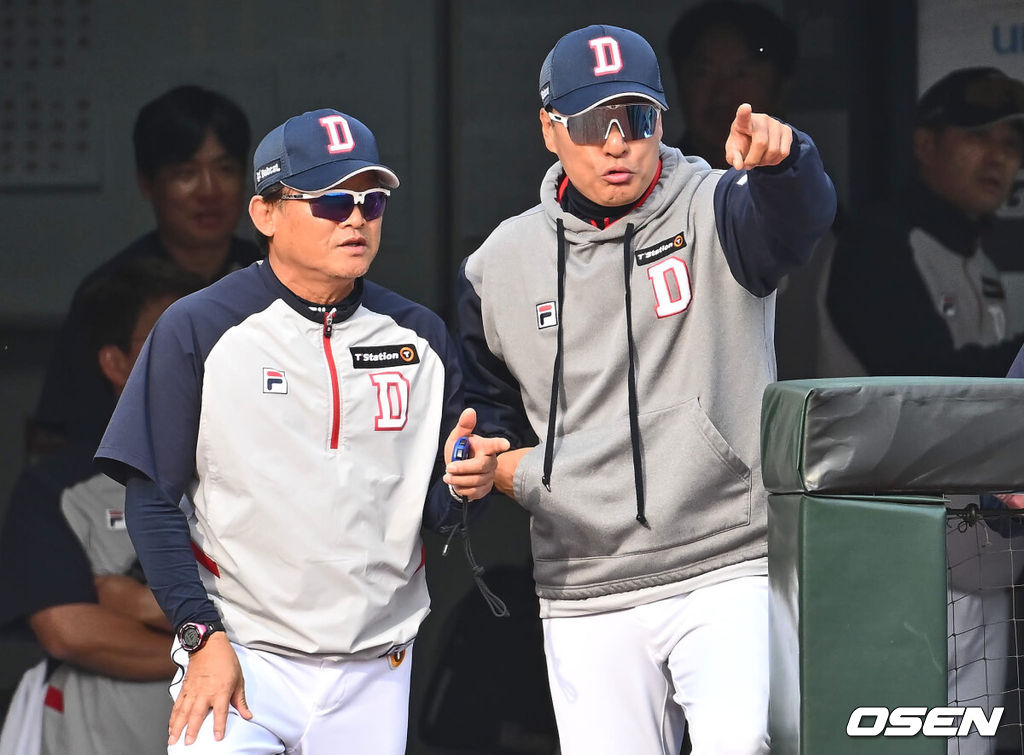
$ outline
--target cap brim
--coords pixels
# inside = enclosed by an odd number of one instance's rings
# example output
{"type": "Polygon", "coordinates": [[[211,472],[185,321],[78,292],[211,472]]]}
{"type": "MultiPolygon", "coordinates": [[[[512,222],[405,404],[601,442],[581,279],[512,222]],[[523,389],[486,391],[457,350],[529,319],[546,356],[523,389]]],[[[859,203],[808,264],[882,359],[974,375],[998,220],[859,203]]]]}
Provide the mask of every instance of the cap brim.
{"type": "Polygon", "coordinates": [[[969,130],[985,129],[1000,123],[1009,123],[1019,127],[1024,125],[1024,113],[1011,113],[977,125],[963,127],[969,130]]]}
{"type": "Polygon", "coordinates": [[[602,82],[575,90],[551,101],[550,105],[564,115],[570,116],[579,114],[610,100],[619,97],[632,95],[650,100],[665,110],[669,109],[664,94],[644,85],[634,82],[623,81],[621,82],[602,82]]]}
{"type": "Polygon", "coordinates": [[[346,161],[342,164],[338,162],[322,165],[292,176],[281,182],[293,189],[307,193],[314,193],[333,188],[357,175],[368,172],[375,172],[383,186],[394,189],[399,187],[400,183],[396,174],[388,168],[380,164],[357,161],[346,161]],[[344,173],[339,174],[341,168],[345,169],[344,173]]]}

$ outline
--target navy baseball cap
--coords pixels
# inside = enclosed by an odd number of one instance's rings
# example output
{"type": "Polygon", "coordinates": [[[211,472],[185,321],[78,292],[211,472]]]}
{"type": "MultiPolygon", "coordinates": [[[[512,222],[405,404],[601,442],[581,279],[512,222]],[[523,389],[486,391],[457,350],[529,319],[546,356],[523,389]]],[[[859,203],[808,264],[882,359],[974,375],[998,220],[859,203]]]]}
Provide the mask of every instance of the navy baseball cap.
{"type": "Polygon", "coordinates": [[[377,145],[372,133],[361,121],[332,109],[320,109],[292,117],[266,135],[256,149],[253,157],[255,190],[258,195],[278,181],[293,189],[304,192],[319,192],[340,184],[356,174],[371,171],[376,172],[381,183],[388,188],[398,188],[399,180],[393,171],[380,163],[377,145]]]}
{"type": "Polygon", "coordinates": [[[990,67],[972,67],[954,71],[935,83],[922,96],[917,107],[917,126],[955,126],[969,129],[985,127],[1001,121],[1011,121],[1024,126],[1024,83],[1010,77],[998,69],[990,67]]]}
{"type": "Polygon", "coordinates": [[[565,115],[576,115],[614,97],[632,94],[651,101],[664,109],[668,109],[656,56],[650,44],[635,32],[609,25],[594,25],[565,34],[555,45],[545,59],[540,72],[539,89],[543,105],[552,107],[565,115]]]}

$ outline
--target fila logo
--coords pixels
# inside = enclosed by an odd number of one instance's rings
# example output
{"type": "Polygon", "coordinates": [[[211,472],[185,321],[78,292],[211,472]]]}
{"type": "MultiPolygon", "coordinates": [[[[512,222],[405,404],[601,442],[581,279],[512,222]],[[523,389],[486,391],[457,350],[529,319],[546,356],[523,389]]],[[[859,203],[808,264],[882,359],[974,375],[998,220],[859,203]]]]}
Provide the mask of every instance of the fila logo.
{"type": "Polygon", "coordinates": [[[368,376],[376,389],[378,411],[375,420],[375,431],[399,431],[405,428],[408,417],[410,382],[402,373],[393,371],[372,373],[368,376]]]}
{"type": "Polygon", "coordinates": [[[543,329],[557,325],[557,316],[556,303],[552,301],[541,303],[536,305],[536,310],[538,329],[543,329]]]}
{"type": "Polygon", "coordinates": [[[106,512],[108,529],[115,531],[124,531],[127,529],[123,510],[117,509],[107,509],[106,512]]]}
{"type": "Polygon", "coordinates": [[[692,296],[690,277],[685,262],[675,257],[669,257],[649,267],[647,273],[653,287],[656,303],[655,312],[658,318],[663,318],[679,314],[685,311],[691,302],[692,296]]]}
{"type": "Polygon", "coordinates": [[[355,148],[355,142],[348,124],[343,117],[336,115],[321,117],[318,122],[327,130],[329,140],[328,151],[332,154],[350,152],[355,148]]]}
{"type": "Polygon", "coordinates": [[[943,315],[948,318],[952,318],[956,316],[957,308],[956,298],[953,294],[947,293],[942,293],[941,298],[940,309],[943,315]]]}
{"type": "Polygon", "coordinates": [[[288,389],[287,380],[284,371],[271,368],[263,368],[263,393],[278,394],[288,394],[288,389]]]}
{"type": "Polygon", "coordinates": [[[594,51],[597,65],[593,69],[594,76],[600,76],[617,73],[623,68],[623,64],[618,42],[610,36],[597,38],[589,41],[589,45],[594,51]]]}

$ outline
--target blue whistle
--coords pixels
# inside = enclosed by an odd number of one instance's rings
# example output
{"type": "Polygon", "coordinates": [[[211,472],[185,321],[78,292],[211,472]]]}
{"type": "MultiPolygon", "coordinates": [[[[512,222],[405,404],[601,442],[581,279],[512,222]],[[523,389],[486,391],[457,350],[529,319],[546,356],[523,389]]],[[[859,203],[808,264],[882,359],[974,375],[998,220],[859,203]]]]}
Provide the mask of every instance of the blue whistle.
{"type": "Polygon", "coordinates": [[[451,461],[460,461],[470,458],[470,448],[469,439],[463,435],[455,441],[452,453],[451,461]]]}

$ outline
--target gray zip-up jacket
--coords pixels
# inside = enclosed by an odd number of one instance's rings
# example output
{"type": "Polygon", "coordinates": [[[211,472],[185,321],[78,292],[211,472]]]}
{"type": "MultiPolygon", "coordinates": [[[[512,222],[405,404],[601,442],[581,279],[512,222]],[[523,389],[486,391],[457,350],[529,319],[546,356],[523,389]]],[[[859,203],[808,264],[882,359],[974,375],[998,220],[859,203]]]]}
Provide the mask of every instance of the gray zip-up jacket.
{"type": "Polygon", "coordinates": [[[745,172],[712,170],[705,162],[661,145],[661,174],[646,200],[608,228],[599,229],[561,209],[556,192],[564,172],[557,162],[543,178],[540,205],[502,223],[461,268],[458,286],[459,323],[466,373],[467,404],[478,409],[480,434],[507,436],[513,448],[536,445],[519,463],[514,480],[516,500],[530,512],[535,581],[540,598],[558,601],[590,599],[671,584],[766,555],[766,497],[759,466],[759,420],[762,389],[774,379],[774,287],[786,272],[806,260],[834,217],[836,196],[811,139],[796,130],[793,152],[781,165],[745,172]]]}

